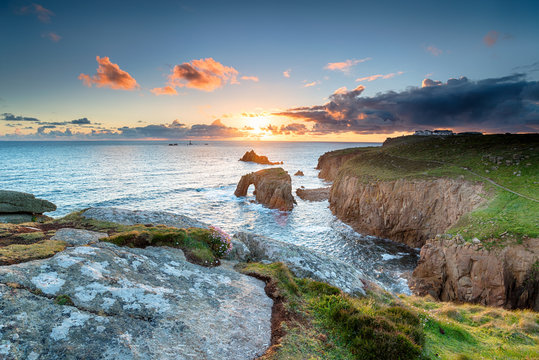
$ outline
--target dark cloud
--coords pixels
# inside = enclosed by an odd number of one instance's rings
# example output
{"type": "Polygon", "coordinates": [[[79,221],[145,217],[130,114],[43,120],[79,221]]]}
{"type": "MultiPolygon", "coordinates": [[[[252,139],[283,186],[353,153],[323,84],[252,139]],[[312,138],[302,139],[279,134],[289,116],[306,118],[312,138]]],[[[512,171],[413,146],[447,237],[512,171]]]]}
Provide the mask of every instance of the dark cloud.
{"type": "Polygon", "coordinates": [[[0,115],[1,116],[0,120],[11,121],[28,121],[39,122],[40,120],[36,118],[31,117],[17,116],[10,113],[4,113],[0,115]]]}
{"type": "Polygon", "coordinates": [[[91,124],[90,120],[85,117],[85,118],[76,119],[71,121],[71,124],[76,124],[80,125],[85,124],[91,124]]]}
{"type": "Polygon", "coordinates": [[[400,92],[392,91],[370,97],[361,97],[364,87],[360,86],[350,91],[339,91],[330,96],[330,101],[323,105],[294,108],[275,114],[314,123],[311,131],[320,134],[352,131],[359,134],[392,133],[398,131],[410,131],[420,128],[429,128],[446,127],[458,130],[480,130],[488,132],[516,131],[525,132],[534,132],[539,130],[539,81],[526,81],[523,74],[515,74],[509,76],[475,81],[471,81],[464,77],[457,79],[451,79],[441,84],[431,80],[433,86],[427,86],[420,88],[413,88],[400,92]]]}
{"type": "Polygon", "coordinates": [[[45,8],[41,5],[40,4],[32,3],[31,5],[20,8],[19,13],[22,14],[35,14],[41,22],[45,23],[49,23],[51,19],[51,17],[55,15],[54,14],[51,10],[45,8]]]}

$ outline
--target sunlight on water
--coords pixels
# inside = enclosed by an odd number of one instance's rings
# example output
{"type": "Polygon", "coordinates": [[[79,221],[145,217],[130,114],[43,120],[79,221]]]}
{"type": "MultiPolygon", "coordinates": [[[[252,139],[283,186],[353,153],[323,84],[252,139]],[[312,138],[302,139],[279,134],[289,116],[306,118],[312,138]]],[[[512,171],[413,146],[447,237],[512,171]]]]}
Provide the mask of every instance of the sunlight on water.
{"type": "Polygon", "coordinates": [[[298,204],[291,213],[282,213],[253,203],[252,186],[246,198],[236,198],[233,193],[241,175],[268,167],[237,161],[245,152],[252,149],[274,161],[284,161],[282,167],[292,175],[298,170],[303,170],[305,177],[292,177],[293,191],[301,186],[313,188],[329,185],[317,177],[316,165],[319,156],[327,151],[350,147],[371,145],[354,143],[268,143],[222,142],[196,143],[192,147],[181,143],[175,147],[159,142],[126,142],[122,143],[104,142],[0,142],[0,189],[23,191],[54,202],[59,208],[56,212],[48,215],[59,217],[72,211],[94,206],[110,206],[144,210],[163,210],[186,215],[211,224],[217,225],[229,232],[249,231],[321,251],[353,264],[391,291],[409,293],[406,281],[400,275],[415,268],[417,260],[417,251],[400,244],[369,236],[362,236],[337,219],[328,208],[328,202],[306,202],[296,197],[298,204]]]}

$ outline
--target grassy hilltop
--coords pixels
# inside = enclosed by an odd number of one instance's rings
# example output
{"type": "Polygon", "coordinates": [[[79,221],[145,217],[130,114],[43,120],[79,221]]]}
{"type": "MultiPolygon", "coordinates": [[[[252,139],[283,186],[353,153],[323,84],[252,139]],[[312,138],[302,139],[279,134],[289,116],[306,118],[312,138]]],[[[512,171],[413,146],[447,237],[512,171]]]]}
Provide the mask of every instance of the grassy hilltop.
{"type": "Polygon", "coordinates": [[[525,237],[539,238],[539,134],[511,134],[501,135],[411,136],[406,136],[387,140],[382,147],[370,147],[346,149],[332,152],[331,157],[353,152],[358,155],[343,165],[338,177],[352,175],[364,182],[377,181],[388,181],[400,179],[431,179],[443,177],[460,178],[484,184],[488,201],[482,206],[463,218],[447,232],[454,234],[458,233],[468,240],[476,237],[482,240],[496,240],[496,244],[501,244],[507,241],[518,241],[525,237]]]}

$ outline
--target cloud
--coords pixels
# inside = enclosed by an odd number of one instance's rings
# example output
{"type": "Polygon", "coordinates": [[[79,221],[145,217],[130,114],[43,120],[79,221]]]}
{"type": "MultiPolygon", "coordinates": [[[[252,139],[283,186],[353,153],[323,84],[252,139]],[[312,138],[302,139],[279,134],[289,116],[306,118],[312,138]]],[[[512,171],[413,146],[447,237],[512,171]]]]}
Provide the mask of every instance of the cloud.
{"type": "Polygon", "coordinates": [[[313,123],[311,133],[322,134],[344,132],[354,132],[360,134],[378,134],[429,128],[447,127],[456,130],[479,130],[487,132],[539,132],[539,82],[525,80],[524,74],[515,74],[509,76],[475,81],[471,81],[464,77],[450,80],[437,86],[415,87],[399,92],[392,91],[370,97],[361,96],[364,90],[363,85],[346,92],[341,90],[331,95],[327,104],[294,108],[274,114],[313,123]]]}
{"type": "Polygon", "coordinates": [[[3,118],[0,118],[0,120],[9,121],[26,121],[39,122],[40,120],[36,118],[32,117],[17,116],[10,113],[4,113],[0,115],[3,118]]]}
{"type": "Polygon", "coordinates": [[[401,75],[405,72],[400,71],[396,73],[391,73],[383,75],[384,74],[370,75],[372,76],[362,77],[355,80],[358,82],[364,81],[368,81],[370,82],[379,79],[387,79],[392,78],[398,75],[401,75]]]}
{"type": "Polygon", "coordinates": [[[49,32],[41,35],[43,38],[47,38],[52,41],[54,42],[58,42],[60,41],[62,37],[59,35],[53,32],[49,32]]]}
{"type": "Polygon", "coordinates": [[[175,88],[170,86],[165,86],[161,88],[154,88],[150,90],[150,91],[156,95],[177,95],[177,92],[175,88]]]}
{"type": "Polygon", "coordinates": [[[442,50],[434,46],[430,45],[431,46],[427,46],[425,50],[430,53],[434,56],[438,56],[442,54],[443,52],[442,50]]]}
{"type": "Polygon", "coordinates": [[[172,72],[168,77],[168,84],[163,88],[155,88],[153,92],[157,95],[172,95],[170,88],[182,87],[193,88],[198,90],[210,92],[223,86],[228,83],[237,84],[238,71],[232,67],[226,66],[216,61],[212,58],[206,58],[184,63],[174,66],[172,72]],[[167,89],[166,91],[162,89],[167,89]]]}
{"type": "Polygon", "coordinates": [[[108,87],[117,90],[131,90],[138,89],[139,86],[134,78],[130,74],[125,71],[121,70],[117,64],[111,63],[109,57],[102,57],[96,56],[96,59],[99,65],[97,69],[97,73],[91,77],[88,75],[81,73],[78,78],[83,81],[84,85],[90,87],[94,84],[98,87],[108,87]]]}
{"type": "Polygon", "coordinates": [[[362,59],[352,59],[341,62],[329,63],[325,66],[325,69],[347,73],[351,70],[351,68],[359,63],[362,63],[366,61],[371,60],[371,58],[366,58],[362,59]]]}
{"type": "Polygon", "coordinates": [[[319,81],[312,81],[314,82],[306,83],[302,86],[307,87],[312,87],[320,83],[319,81]]]}
{"type": "Polygon", "coordinates": [[[444,84],[442,83],[444,82],[440,81],[433,80],[429,78],[425,78],[422,82],[422,87],[440,86],[444,84]]]}
{"type": "Polygon", "coordinates": [[[490,47],[494,45],[498,40],[499,36],[499,34],[497,31],[491,30],[493,31],[490,31],[484,36],[483,41],[486,45],[490,47]]]}
{"type": "Polygon", "coordinates": [[[246,80],[256,82],[260,81],[259,80],[259,78],[255,76],[242,76],[241,78],[242,80],[246,80]]]}
{"type": "Polygon", "coordinates": [[[288,70],[283,71],[283,76],[286,78],[290,78],[291,74],[292,69],[291,71],[291,69],[286,69],[288,70]]]}
{"type": "Polygon", "coordinates": [[[76,119],[71,121],[70,123],[73,124],[83,125],[84,124],[91,124],[91,121],[85,117],[85,118],[76,119]]]}
{"type": "Polygon", "coordinates": [[[20,10],[21,15],[22,14],[35,14],[40,21],[44,23],[49,23],[51,19],[51,17],[55,15],[54,14],[51,10],[45,8],[41,5],[34,3],[30,4],[32,5],[22,7],[20,10]]]}

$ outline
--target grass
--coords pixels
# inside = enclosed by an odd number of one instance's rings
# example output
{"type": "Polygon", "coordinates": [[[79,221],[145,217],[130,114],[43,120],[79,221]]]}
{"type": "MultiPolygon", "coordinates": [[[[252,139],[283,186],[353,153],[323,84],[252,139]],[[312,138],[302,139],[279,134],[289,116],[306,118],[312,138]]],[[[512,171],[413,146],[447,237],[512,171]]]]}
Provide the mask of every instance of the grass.
{"type": "Polygon", "coordinates": [[[262,358],[266,360],[283,359],[478,359],[539,359],[539,314],[526,310],[511,311],[477,305],[445,303],[437,302],[430,298],[400,295],[396,297],[379,289],[371,289],[365,297],[352,297],[342,293],[338,289],[323,283],[294,277],[285,265],[278,263],[268,264],[251,263],[239,265],[239,271],[265,280],[275,302],[282,304],[282,311],[287,315],[279,317],[282,331],[279,339],[262,358]]]}
{"type": "Polygon", "coordinates": [[[519,135],[451,136],[447,137],[429,136],[406,136],[388,140],[382,147],[373,147],[346,149],[333,152],[332,157],[354,152],[358,154],[343,165],[337,177],[354,176],[364,183],[375,181],[391,181],[399,179],[420,179],[455,178],[484,183],[485,196],[487,200],[482,206],[464,217],[446,232],[453,234],[460,234],[467,240],[477,237],[481,240],[499,240],[503,236],[503,242],[520,241],[525,237],[534,238],[539,237],[539,203],[511,193],[496,186],[473,174],[465,168],[523,195],[536,199],[539,192],[539,134],[519,135]]]}
{"type": "Polygon", "coordinates": [[[56,253],[64,250],[66,246],[66,243],[62,241],[52,240],[43,240],[30,244],[14,244],[2,247],[0,247],[0,265],[9,265],[33,260],[47,258],[52,256],[56,253]]]}

